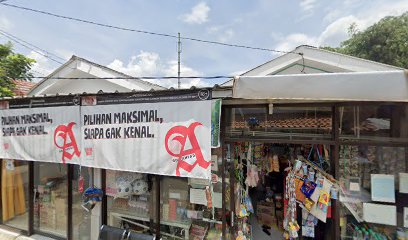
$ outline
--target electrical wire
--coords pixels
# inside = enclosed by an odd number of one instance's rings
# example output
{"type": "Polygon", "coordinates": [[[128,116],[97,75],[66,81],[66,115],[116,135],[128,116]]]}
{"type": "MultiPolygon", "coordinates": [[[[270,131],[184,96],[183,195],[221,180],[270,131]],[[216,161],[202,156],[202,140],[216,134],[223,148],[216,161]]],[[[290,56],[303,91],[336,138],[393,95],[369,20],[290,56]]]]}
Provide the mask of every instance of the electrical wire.
{"type": "MultiPolygon", "coordinates": [[[[31,69],[30,70],[31,72],[36,73],[40,75],[44,75],[44,73],[31,69]]],[[[32,77],[30,78],[37,78],[34,76],[32,77]]]]}
{"type": "Polygon", "coordinates": [[[10,33],[5,31],[5,30],[0,29],[0,32],[2,32],[17,40],[22,42],[36,49],[37,49],[42,52],[50,56],[50,55],[63,61],[65,61],[67,60],[57,55],[50,52],[39,47],[24,40],[10,33]]]}
{"type": "MultiPolygon", "coordinates": [[[[15,8],[33,12],[39,13],[55,17],[60,18],[66,19],[79,22],[95,25],[102,27],[110,28],[120,30],[152,35],[171,38],[178,38],[178,36],[169,34],[155,32],[135,29],[125,27],[121,27],[108,24],[100,23],[88,20],[72,17],[57,14],[40,10],[29,8],[11,4],[0,2],[1,5],[15,8]]],[[[273,52],[280,53],[290,53],[299,55],[299,53],[291,51],[285,51],[266,48],[257,47],[242,45],[225,43],[216,41],[206,40],[196,38],[188,37],[180,37],[181,39],[186,40],[193,41],[210,44],[214,44],[224,46],[257,50],[273,52]]]]}
{"type": "Polygon", "coordinates": [[[0,34],[14,42],[21,45],[22,46],[35,52],[53,61],[62,65],[63,64],[64,64],[63,62],[59,61],[40,51],[35,49],[36,48],[31,47],[24,43],[18,40],[10,35],[9,35],[5,32],[1,30],[0,29],[0,34]]]}

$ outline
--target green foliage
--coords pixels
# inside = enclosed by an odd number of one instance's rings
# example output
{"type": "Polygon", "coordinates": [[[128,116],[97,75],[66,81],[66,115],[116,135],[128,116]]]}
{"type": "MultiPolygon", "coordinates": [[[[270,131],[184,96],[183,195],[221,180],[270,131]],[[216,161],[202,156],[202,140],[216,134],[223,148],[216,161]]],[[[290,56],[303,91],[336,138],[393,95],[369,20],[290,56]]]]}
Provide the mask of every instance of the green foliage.
{"type": "Polygon", "coordinates": [[[28,58],[21,54],[15,53],[13,52],[12,43],[7,43],[5,44],[0,44],[0,97],[11,96],[13,95],[12,89],[14,88],[13,80],[17,79],[20,80],[25,80],[30,81],[33,75],[29,72],[32,66],[35,62],[35,60],[28,58]]]}
{"type": "Polygon", "coordinates": [[[325,49],[374,61],[392,65],[408,69],[408,11],[402,15],[394,17],[393,16],[385,17],[375,24],[363,31],[358,31],[356,24],[352,24],[349,28],[348,31],[351,37],[347,40],[342,42],[339,48],[323,47],[325,49]]]}

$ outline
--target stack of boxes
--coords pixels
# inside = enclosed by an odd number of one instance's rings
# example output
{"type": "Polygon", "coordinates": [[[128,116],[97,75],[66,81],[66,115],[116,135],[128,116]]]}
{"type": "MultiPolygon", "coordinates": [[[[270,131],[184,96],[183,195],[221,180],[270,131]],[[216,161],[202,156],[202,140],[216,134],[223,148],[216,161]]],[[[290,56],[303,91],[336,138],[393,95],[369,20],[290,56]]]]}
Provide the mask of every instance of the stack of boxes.
{"type": "Polygon", "coordinates": [[[66,231],[67,227],[67,190],[64,185],[59,185],[64,187],[59,188],[51,189],[44,185],[39,185],[37,189],[39,195],[36,202],[35,207],[35,211],[39,216],[39,218],[35,224],[39,225],[40,228],[43,227],[60,231],[66,231]]]}
{"type": "Polygon", "coordinates": [[[276,226],[277,224],[277,220],[275,212],[275,206],[274,202],[259,202],[257,205],[257,214],[258,222],[263,225],[270,227],[276,226]]]}

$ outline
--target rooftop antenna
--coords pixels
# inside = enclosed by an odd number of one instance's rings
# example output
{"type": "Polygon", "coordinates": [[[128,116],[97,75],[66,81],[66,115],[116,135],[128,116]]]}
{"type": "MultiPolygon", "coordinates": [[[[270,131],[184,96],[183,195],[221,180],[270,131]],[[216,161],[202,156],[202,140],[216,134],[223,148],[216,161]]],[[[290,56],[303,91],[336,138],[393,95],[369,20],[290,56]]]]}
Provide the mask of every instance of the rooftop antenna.
{"type": "Polygon", "coordinates": [[[180,77],[181,73],[180,68],[181,61],[180,59],[182,58],[180,58],[182,50],[181,51],[181,46],[180,33],[178,33],[178,89],[180,89],[181,85],[180,77]]]}

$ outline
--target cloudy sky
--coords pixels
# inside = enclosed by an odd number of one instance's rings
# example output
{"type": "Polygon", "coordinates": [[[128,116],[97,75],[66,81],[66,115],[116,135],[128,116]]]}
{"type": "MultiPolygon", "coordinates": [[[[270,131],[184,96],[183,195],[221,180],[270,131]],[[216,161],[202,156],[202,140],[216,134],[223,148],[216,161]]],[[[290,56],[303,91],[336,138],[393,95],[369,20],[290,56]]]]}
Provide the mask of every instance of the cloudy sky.
{"type": "MultiPolygon", "coordinates": [[[[34,1],[22,0],[8,0],[7,3],[122,27],[176,35],[179,31],[182,36],[222,42],[288,51],[299,45],[306,44],[316,46],[338,46],[341,41],[347,38],[347,28],[354,21],[361,31],[386,15],[399,15],[408,10],[408,0],[333,0],[329,1],[317,0],[232,0],[228,1],[162,0],[129,0],[125,1],[111,0],[38,0],[34,1]]],[[[105,28],[71,21],[0,5],[0,30],[4,31],[66,60],[74,54],[134,76],[177,76],[177,44],[176,39],[160,37],[105,28]]],[[[193,76],[236,75],[259,65],[279,55],[270,52],[227,47],[184,40],[182,44],[182,76],[193,76]]],[[[60,64],[15,43],[15,50],[38,60],[34,70],[36,75],[47,75],[60,64]]],[[[197,85],[213,84],[223,80],[198,80],[191,83],[197,85]]],[[[163,80],[161,84],[167,86],[175,85],[175,81],[163,80]]],[[[0,34],[0,43],[5,43],[8,39],[0,34]]]]}

